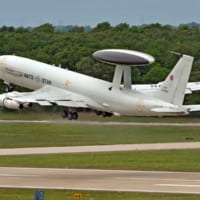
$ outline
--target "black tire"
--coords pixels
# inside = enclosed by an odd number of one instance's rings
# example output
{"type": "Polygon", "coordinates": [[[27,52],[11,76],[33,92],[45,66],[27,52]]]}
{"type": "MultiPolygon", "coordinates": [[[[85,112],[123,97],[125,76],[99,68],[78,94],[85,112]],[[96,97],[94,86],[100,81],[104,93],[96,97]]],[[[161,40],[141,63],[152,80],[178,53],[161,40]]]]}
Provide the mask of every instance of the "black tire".
{"type": "Polygon", "coordinates": [[[73,120],[73,113],[71,112],[69,112],[67,116],[68,118],[68,120],[73,120]]]}
{"type": "Polygon", "coordinates": [[[102,111],[96,111],[96,115],[98,116],[102,115],[102,111]]]}
{"type": "Polygon", "coordinates": [[[11,86],[5,86],[5,92],[7,93],[8,92],[12,92],[13,91],[13,87],[11,86]]]}
{"type": "Polygon", "coordinates": [[[68,112],[64,110],[61,112],[62,119],[63,118],[67,118],[68,116],[68,112]]]}
{"type": "Polygon", "coordinates": [[[72,113],[73,119],[73,120],[77,120],[78,118],[78,114],[79,113],[76,112],[72,113]]]}
{"type": "Polygon", "coordinates": [[[108,116],[106,112],[103,112],[102,115],[103,117],[107,117],[108,116]]]}

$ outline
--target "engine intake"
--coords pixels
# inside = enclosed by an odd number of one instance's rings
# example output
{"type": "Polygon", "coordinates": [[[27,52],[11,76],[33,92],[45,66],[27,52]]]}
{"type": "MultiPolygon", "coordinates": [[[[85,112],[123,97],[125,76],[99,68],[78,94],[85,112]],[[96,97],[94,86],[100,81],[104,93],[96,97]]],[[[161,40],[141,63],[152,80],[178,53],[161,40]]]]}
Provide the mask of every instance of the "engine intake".
{"type": "Polygon", "coordinates": [[[23,109],[24,106],[18,102],[6,97],[6,98],[0,100],[0,105],[6,108],[16,110],[23,109]]]}

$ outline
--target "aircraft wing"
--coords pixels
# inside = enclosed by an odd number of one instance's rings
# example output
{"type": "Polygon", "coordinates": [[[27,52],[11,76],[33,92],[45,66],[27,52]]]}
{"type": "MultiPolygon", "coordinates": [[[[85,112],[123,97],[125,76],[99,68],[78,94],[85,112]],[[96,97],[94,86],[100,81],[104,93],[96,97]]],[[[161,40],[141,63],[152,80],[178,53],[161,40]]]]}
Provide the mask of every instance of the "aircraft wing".
{"type": "Polygon", "coordinates": [[[72,92],[66,91],[66,90],[51,86],[43,86],[45,87],[39,89],[32,92],[26,92],[24,93],[16,92],[15,95],[10,96],[12,97],[7,96],[13,100],[23,104],[28,103],[37,103],[42,106],[49,106],[53,104],[58,104],[56,105],[67,107],[71,107],[88,108],[87,102],[87,99],[80,95],[72,92]]]}

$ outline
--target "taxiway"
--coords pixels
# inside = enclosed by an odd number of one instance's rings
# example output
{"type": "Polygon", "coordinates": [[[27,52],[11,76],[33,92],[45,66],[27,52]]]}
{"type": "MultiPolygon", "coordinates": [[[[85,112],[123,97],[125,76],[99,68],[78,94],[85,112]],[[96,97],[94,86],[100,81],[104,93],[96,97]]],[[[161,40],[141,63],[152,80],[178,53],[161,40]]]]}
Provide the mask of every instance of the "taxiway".
{"type": "Polygon", "coordinates": [[[127,144],[107,145],[86,146],[76,146],[56,147],[48,147],[20,148],[12,148],[0,149],[0,156],[22,155],[30,155],[59,154],[66,153],[64,154],[71,153],[87,153],[108,152],[113,152],[134,151],[140,151],[161,150],[171,150],[192,149],[200,149],[200,142],[183,142],[181,143],[161,143],[141,144],[127,144]]]}
{"type": "Polygon", "coordinates": [[[83,125],[87,125],[112,126],[170,126],[175,127],[173,126],[191,127],[200,127],[200,123],[197,122],[193,123],[181,123],[157,122],[120,122],[108,121],[104,122],[96,121],[82,121],[76,120],[78,121],[60,120],[0,120],[0,124],[6,123],[10,124],[11,123],[19,123],[23,124],[26,123],[50,124],[66,124],[83,125]]]}
{"type": "MultiPolygon", "coordinates": [[[[111,191],[138,192],[148,192],[171,193],[179,193],[200,194],[200,173],[184,172],[170,172],[148,171],[137,171],[115,170],[76,169],[62,169],[40,168],[22,168],[0,167],[0,188],[14,188],[49,189],[59,189],[82,190],[111,191]]],[[[50,147],[30,148],[0,149],[0,156],[18,155],[47,154],[70,153],[108,152],[120,151],[157,150],[192,149],[200,149],[200,142],[186,142],[182,143],[165,143],[143,144],[102,145],[96,146],[62,147],[50,147]]],[[[63,124],[102,125],[139,126],[200,126],[200,123],[151,123],[129,122],[95,122],[73,121],[71,122],[62,120],[56,121],[50,121],[8,120],[0,120],[0,123],[41,123],[52,124],[50,123],[63,124]]]]}

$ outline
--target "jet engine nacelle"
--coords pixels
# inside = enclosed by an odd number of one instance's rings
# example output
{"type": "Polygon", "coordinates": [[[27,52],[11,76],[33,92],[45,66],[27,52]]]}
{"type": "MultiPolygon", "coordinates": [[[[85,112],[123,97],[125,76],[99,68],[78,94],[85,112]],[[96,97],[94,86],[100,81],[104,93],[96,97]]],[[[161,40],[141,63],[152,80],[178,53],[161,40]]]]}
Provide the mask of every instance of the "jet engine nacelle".
{"type": "Polygon", "coordinates": [[[2,99],[1,97],[0,101],[0,105],[5,108],[16,110],[23,109],[24,105],[23,107],[23,104],[18,103],[18,102],[7,97],[6,97],[2,99]]]}

